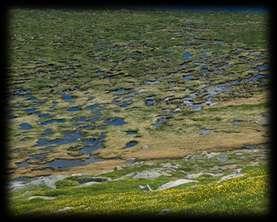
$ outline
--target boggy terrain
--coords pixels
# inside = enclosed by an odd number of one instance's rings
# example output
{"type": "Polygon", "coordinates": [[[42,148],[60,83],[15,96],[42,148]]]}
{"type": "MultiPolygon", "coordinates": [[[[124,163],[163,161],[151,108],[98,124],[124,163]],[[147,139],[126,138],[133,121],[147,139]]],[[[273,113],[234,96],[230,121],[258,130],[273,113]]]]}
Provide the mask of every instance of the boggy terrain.
{"type": "MultiPolygon", "coordinates": [[[[9,141],[11,188],[15,199],[14,206],[18,213],[36,211],[34,196],[42,196],[43,201],[57,201],[49,211],[62,210],[62,204],[47,192],[58,189],[68,189],[69,194],[75,189],[82,190],[85,183],[94,192],[141,192],[135,190],[161,190],[185,184],[209,183],[211,189],[227,180],[237,180],[237,174],[246,180],[256,181],[244,175],[266,177],[266,154],[268,139],[269,109],[268,88],[270,78],[266,23],[267,16],[266,12],[244,11],[238,12],[204,11],[181,11],[83,10],[48,10],[14,9],[10,11],[9,50],[9,86],[10,90],[9,141]],[[30,203],[25,203],[27,197],[23,195],[26,189],[34,189],[35,195],[28,196],[30,203]],[[201,160],[195,164],[194,157],[201,160]]],[[[253,205],[241,204],[259,212],[266,207],[258,207],[249,200],[253,205]]],[[[106,213],[102,206],[91,210],[95,213],[106,213]]],[[[185,210],[183,205],[172,210],[185,210]]],[[[80,211],[92,211],[83,206],[80,211]]],[[[72,206],[68,210],[75,211],[77,206],[72,206]]],[[[169,207],[160,206],[159,211],[169,207]]]]}

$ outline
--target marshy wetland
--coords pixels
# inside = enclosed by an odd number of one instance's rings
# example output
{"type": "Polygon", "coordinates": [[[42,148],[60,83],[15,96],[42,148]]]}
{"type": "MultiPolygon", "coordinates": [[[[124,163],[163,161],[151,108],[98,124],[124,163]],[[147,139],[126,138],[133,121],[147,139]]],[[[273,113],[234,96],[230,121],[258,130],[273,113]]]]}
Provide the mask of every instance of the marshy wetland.
{"type": "Polygon", "coordinates": [[[267,13],[254,11],[232,11],[148,10],[99,10],[11,9],[9,13],[9,64],[8,71],[10,96],[9,107],[9,163],[11,211],[16,215],[31,214],[89,214],[96,215],[119,214],[226,214],[231,215],[255,213],[262,214],[267,213],[269,188],[267,167],[269,134],[269,95],[270,71],[267,32],[267,13]]]}

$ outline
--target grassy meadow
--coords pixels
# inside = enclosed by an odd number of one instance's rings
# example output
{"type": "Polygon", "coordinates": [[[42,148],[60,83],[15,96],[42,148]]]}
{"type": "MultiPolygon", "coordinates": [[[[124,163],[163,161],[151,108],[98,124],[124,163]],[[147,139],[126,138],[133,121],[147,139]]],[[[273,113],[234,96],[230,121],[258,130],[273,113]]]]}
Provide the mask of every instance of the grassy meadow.
{"type": "Polygon", "coordinates": [[[157,10],[102,10],[84,9],[75,10],[63,9],[14,9],[9,10],[9,53],[8,80],[10,95],[9,127],[8,132],[9,140],[10,210],[13,215],[128,215],[263,215],[269,211],[268,153],[269,127],[269,88],[270,78],[269,65],[267,12],[251,11],[157,10]]]}

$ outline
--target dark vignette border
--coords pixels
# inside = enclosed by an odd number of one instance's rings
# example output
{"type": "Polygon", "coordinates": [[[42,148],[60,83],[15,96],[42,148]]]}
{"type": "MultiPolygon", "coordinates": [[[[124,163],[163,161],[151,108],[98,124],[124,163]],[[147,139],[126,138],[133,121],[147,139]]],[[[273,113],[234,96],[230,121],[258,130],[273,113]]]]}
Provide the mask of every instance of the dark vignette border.
{"type": "Polygon", "coordinates": [[[274,124],[276,118],[274,114],[277,110],[274,106],[274,98],[276,98],[274,87],[276,80],[276,76],[274,76],[275,66],[275,53],[274,49],[276,36],[274,30],[274,23],[275,11],[273,5],[274,1],[268,0],[259,1],[251,0],[214,0],[208,1],[202,0],[188,0],[178,1],[174,0],[168,1],[145,1],[132,0],[128,1],[116,0],[100,0],[82,1],[78,0],[73,2],[69,0],[14,0],[3,4],[0,10],[1,22],[0,26],[2,40],[0,44],[1,48],[1,67],[2,71],[1,80],[0,117],[1,134],[0,141],[1,152],[0,157],[0,171],[1,185],[0,196],[1,200],[0,213],[0,217],[3,221],[24,220],[28,221],[33,219],[42,221],[55,219],[59,220],[62,219],[75,221],[82,220],[92,221],[114,219],[142,220],[147,219],[155,220],[156,219],[162,220],[163,219],[167,221],[173,219],[204,219],[219,220],[223,221],[237,219],[263,220],[274,218],[276,209],[274,199],[276,193],[275,188],[276,184],[274,178],[274,169],[276,170],[274,159],[276,155],[274,140],[274,131],[276,128],[274,124]],[[270,60],[271,70],[270,114],[271,118],[270,137],[270,155],[269,159],[270,175],[270,211],[268,215],[260,216],[253,215],[243,216],[229,217],[217,215],[211,216],[193,217],[179,218],[181,217],[157,216],[132,216],[134,217],[126,216],[121,217],[115,216],[89,217],[85,216],[41,217],[36,216],[28,217],[15,217],[9,213],[8,204],[8,192],[7,188],[8,180],[7,168],[8,162],[8,153],[7,128],[8,124],[7,119],[7,115],[9,103],[8,84],[8,29],[9,25],[8,12],[10,8],[64,8],[73,10],[78,9],[90,8],[97,9],[120,9],[122,8],[147,10],[149,8],[157,8],[190,7],[205,8],[238,7],[236,6],[248,8],[259,7],[266,9],[269,14],[269,20],[268,22],[270,33],[268,33],[268,46],[271,56],[270,60]]]}

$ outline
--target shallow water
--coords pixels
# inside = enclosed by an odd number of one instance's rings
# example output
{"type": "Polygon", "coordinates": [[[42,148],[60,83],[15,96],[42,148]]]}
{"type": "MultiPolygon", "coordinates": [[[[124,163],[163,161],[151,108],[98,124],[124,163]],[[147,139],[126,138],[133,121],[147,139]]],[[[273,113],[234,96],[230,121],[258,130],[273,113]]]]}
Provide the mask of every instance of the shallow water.
{"type": "Polygon", "coordinates": [[[48,154],[46,153],[36,153],[38,154],[33,154],[29,156],[29,159],[32,160],[38,160],[42,161],[45,160],[48,154]]]}
{"type": "Polygon", "coordinates": [[[29,94],[30,96],[30,91],[28,90],[23,89],[19,88],[17,89],[15,89],[13,93],[13,95],[22,96],[28,95],[29,94]]]}
{"type": "Polygon", "coordinates": [[[80,149],[80,153],[85,154],[90,154],[91,152],[104,147],[104,144],[105,134],[103,133],[102,132],[98,138],[90,138],[86,139],[84,143],[85,143],[85,146],[84,147],[80,149]]]}
{"type": "Polygon", "coordinates": [[[165,116],[161,116],[157,118],[154,124],[155,129],[156,128],[159,128],[167,122],[167,118],[165,116]]]}
{"type": "Polygon", "coordinates": [[[190,108],[194,111],[201,111],[202,110],[202,106],[197,104],[196,106],[196,104],[192,104],[191,106],[190,104],[190,108]]]}
{"type": "Polygon", "coordinates": [[[129,141],[125,146],[127,148],[129,148],[137,145],[138,143],[138,141],[132,140],[133,141],[129,141]]]}
{"type": "Polygon", "coordinates": [[[37,109],[35,108],[28,108],[23,110],[29,115],[33,115],[32,114],[38,113],[37,109]]]}
{"type": "Polygon", "coordinates": [[[200,128],[199,135],[204,136],[211,134],[210,133],[210,129],[204,128],[202,129],[201,130],[200,128]]]}
{"type": "Polygon", "coordinates": [[[47,120],[40,122],[40,125],[46,125],[56,123],[64,123],[65,121],[65,119],[50,119],[48,120],[47,120]]]}
{"type": "Polygon", "coordinates": [[[183,75],[182,78],[184,80],[192,80],[193,78],[194,77],[190,74],[188,75],[183,75]]]}
{"type": "Polygon", "coordinates": [[[268,75],[258,74],[256,74],[252,76],[243,80],[244,82],[249,83],[254,83],[258,81],[262,80],[269,77],[268,75]]]}
{"type": "Polygon", "coordinates": [[[183,53],[183,58],[185,62],[188,62],[192,60],[192,54],[189,52],[187,51],[183,53]]]}
{"type": "Polygon", "coordinates": [[[21,123],[19,126],[20,129],[25,130],[29,130],[33,128],[31,124],[24,122],[25,123],[21,123]]]}
{"type": "Polygon", "coordinates": [[[51,114],[47,113],[39,113],[38,116],[40,118],[51,118],[51,114]]]}
{"type": "Polygon", "coordinates": [[[88,165],[88,164],[101,161],[102,160],[93,156],[91,156],[88,158],[83,160],[81,159],[56,159],[51,161],[47,163],[47,167],[54,169],[63,169],[75,167],[79,166],[88,165]]]}
{"type": "Polygon", "coordinates": [[[69,107],[67,110],[67,111],[72,112],[77,112],[81,110],[79,106],[75,106],[73,107],[69,107]]]}
{"type": "Polygon", "coordinates": [[[89,106],[85,107],[86,110],[90,110],[91,112],[95,114],[100,115],[102,114],[103,107],[99,104],[95,103],[97,104],[87,105],[89,106]]]}
{"type": "Polygon", "coordinates": [[[149,97],[145,99],[145,105],[148,106],[154,106],[156,103],[155,99],[153,98],[155,97],[149,97]]]}
{"type": "Polygon", "coordinates": [[[126,131],[127,135],[137,135],[138,131],[136,130],[128,130],[126,131]]]}
{"type": "Polygon", "coordinates": [[[71,95],[67,93],[63,93],[65,94],[62,94],[62,99],[67,102],[69,102],[75,99],[74,98],[72,95],[71,95]]]}
{"type": "Polygon", "coordinates": [[[119,126],[123,125],[127,123],[123,118],[119,117],[115,117],[113,118],[108,118],[105,122],[106,125],[119,126]]]}
{"type": "Polygon", "coordinates": [[[76,117],[72,118],[72,122],[73,121],[76,123],[84,123],[88,121],[87,117],[83,116],[79,116],[81,117],[76,117]]]}
{"type": "Polygon", "coordinates": [[[118,105],[120,107],[125,108],[129,106],[133,103],[133,101],[131,97],[126,97],[128,98],[114,98],[112,102],[114,104],[118,105]]]}
{"type": "Polygon", "coordinates": [[[50,128],[46,128],[48,129],[45,129],[41,135],[44,136],[50,135],[54,133],[52,129],[50,128]]]}
{"type": "Polygon", "coordinates": [[[73,143],[78,141],[81,140],[82,135],[81,134],[81,133],[77,131],[78,132],[69,132],[64,134],[63,138],[58,138],[50,140],[51,139],[45,138],[39,138],[37,141],[36,145],[39,146],[50,146],[52,147],[67,144],[73,143]]]}
{"type": "Polygon", "coordinates": [[[129,88],[119,88],[112,90],[113,94],[118,95],[122,95],[127,94],[132,90],[129,88]]]}
{"type": "Polygon", "coordinates": [[[264,65],[259,65],[256,67],[258,71],[265,71],[269,70],[269,65],[267,64],[262,64],[264,65]]]}
{"type": "Polygon", "coordinates": [[[158,80],[146,80],[145,79],[144,84],[151,85],[159,84],[161,82],[158,80]]]}
{"type": "Polygon", "coordinates": [[[15,163],[18,168],[25,168],[29,167],[30,164],[27,162],[28,160],[29,159],[25,160],[21,162],[15,163]]]}

